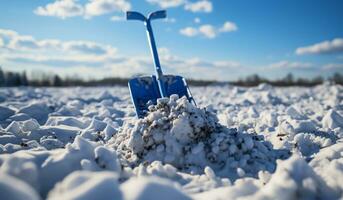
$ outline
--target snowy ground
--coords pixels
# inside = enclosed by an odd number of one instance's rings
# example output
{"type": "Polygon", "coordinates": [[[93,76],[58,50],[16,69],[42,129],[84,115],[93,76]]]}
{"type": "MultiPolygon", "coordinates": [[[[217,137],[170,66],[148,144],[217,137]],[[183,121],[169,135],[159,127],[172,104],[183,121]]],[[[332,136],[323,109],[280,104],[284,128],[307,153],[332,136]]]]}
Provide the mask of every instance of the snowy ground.
{"type": "Polygon", "coordinates": [[[99,88],[68,88],[64,89],[48,88],[9,88],[0,90],[0,199],[166,199],[336,199],[343,199],[343,86],[325,84],[312,88],[275,88],[268,85],[262,85],[252,88],[243,88],[228,86],[218,86],[191,88],[199,107],[193,106],[183,99],[179,99],[175,96],[169,99],[162,99],[157,106],[151,106],[149,115],[145,119],[136,120],[127,87],[99,88]]]}

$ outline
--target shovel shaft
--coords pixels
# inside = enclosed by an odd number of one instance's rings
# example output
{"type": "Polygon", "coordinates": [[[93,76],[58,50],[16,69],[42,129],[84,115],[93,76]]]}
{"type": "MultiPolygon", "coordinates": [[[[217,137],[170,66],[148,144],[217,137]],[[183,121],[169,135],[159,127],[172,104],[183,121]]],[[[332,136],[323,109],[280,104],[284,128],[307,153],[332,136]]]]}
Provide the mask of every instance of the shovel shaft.
{"type": "Polygon", "coordinates": [[[150,19],[149,19],[145,21],[145,23],[147,30],[147,35],[150,47],[151,52],[154,62],[157,79],[160,92],[162,97],[166,97],[167,95],[164,87],[163,78],[163,74],[160,63],[155,41],[153,31],[151,26],[150,19]]]}

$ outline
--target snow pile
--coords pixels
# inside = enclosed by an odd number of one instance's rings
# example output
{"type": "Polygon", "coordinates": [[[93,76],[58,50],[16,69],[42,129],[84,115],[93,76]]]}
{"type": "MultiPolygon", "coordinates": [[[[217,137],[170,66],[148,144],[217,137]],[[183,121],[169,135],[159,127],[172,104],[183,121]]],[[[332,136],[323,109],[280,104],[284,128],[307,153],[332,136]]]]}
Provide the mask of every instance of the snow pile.
{"type": "Polygon", "coordinates": [[[23,113],[28,115],[37,120],[40,124],[44,124],[47,121],[49,113],[51,113],[51,109],[44,103],[33,103],[29,105],[22,108],[17,112],[22,113],[23,113]]]}
{"type": "Polygon", "coordinates": [[[292,156],[292,157],[285,161],[281,161],[278,165],[278,167],[275,173],[270,179],[268,183],[256,193],[253,195],[241,199],[282,199],[286,200],[291,199],[334,199],[338,197],[333,192],[326,184],[313,170],[303,159],[296,156],[292,156]]]}
{"type": "Polygon", "coordinates": [[[47,199],[50,200],[60,200],[58,199],[70,200],[99,199],[111,199],[122,200],[122,194],[119,189],[118,176],[116,173],[108,172],[93,172],[81,171],[77,171],[67,176],[62,182],[56,184],[53,190],[50,191],[47,199]]]}
{"type": "Polygon", "coordinates": [[[309,164],[313,169],[327,184],[333,191],[336,195],[338,197],[342,197],[343,195],[343,186],[342,182],[343,178],[343,143],[341,142],[324,149],[316,155],[316,156],[309,164]]]}
{"type": "Polygon", "coordinates": [[[0,173],[0,197],[1,199],[12,200],[24,200],[22,199],[29,200],[39,200],[40,198],[38,194],[36,193],[34,189],[24,182],[14,177],[4,174],[0,173]]]}
{"type": "Polygon", "coordinates": [[[267,171],[274,172],[276,164],[275,160],[279,158],[285,158],[289,155],[287,151],[273,150],[271,143],[263,141],[263,136],[254,134],[239,132],[235,129],[230,129],[219,124],[215,114],[205,109],[201,109],[188,102],[186,98],[178,98],[176,94],[169,98],[159,99],[157,105],[150,106],[148,115],[143,119],[138,120],[133,127],[129,123],[118,133],[114,137],[110,142],[122,158],[123,162],[130,166],[134,167],[144,162],[150,163],[156,160],[170,164],[183,171],[193,174],[199,174],[203,173],[205,167],[208,166],[215,170],[219,176],[235,178],[247,176],[256,176],[259,171],[267,171]]]}
{"type": "Polygon", "coordinates": [[[176,183],[169,180],[156,177],[146,177],[142,176],[144,177],[132,178],[121,185],[120,187],[124,194],[124,199],[131,200],[143,200],[154,199],[175,200],[175,199],[182,200],[188,200],[192,199],[182,192],[180,185],[176,183]]]}
{"type": "MultiPolygon", "coordinates": [[[[85,139],[80,136],[77,136],[73,143],[69,143],[64,149],[56,149],[51,151],[32,149],[34,150],[21,151],[11,154],[0,155],[0,173],[7,174],[22,180],[36,189],[44,197],[54,186],[57,182],[61,181],[69,174],[77,170],[96,171],[101,171],[105,170],[121,174],[121,166],[114,151],[94,142],[85,139]]],[[[56,190],[64,190],[63,187],[56,190]]]]}
{"type": "Polygon", "coordinates": [[[15,111],[7,107],[1,106],[0,107],[0,119],[1,121],[6,119],[11,116],[15,113],[15,111]]]}
{"type": "MultiPolygon", "coordinates": [[[[228,186],[219,188],[209,191],[192,195],[195,199],[216,199],[220,200],[231,199],[262,199],[280,199],[284,200],[293,199],[337,199],[341,197],[343,192],[336,188],[341,188],[341,186],[337,185],[335,190],[318,174],[312,168],[306,161],[297,155],[293,155],[287,160],[278,162],[278,166],[274,174],[264,173],[259,173],[259,179],[246,178],[237,180],[233,186],[228,186]]],[[[341,177],[336,177],[337,181],[341,177]]],[[[329,177],[334,178],[331,174],[329,177]]],[[[337,170],[335,170],[336,174],[337,170]]]]}
{"type": "Polygon", "coordinates": [[[326,128],[330,129],[341,128],[342,130],[343,126],[343,117],[333,110],[331,110],[327,112],[327,113],[324,117],[322,121],[323,127],[326,128]]]}

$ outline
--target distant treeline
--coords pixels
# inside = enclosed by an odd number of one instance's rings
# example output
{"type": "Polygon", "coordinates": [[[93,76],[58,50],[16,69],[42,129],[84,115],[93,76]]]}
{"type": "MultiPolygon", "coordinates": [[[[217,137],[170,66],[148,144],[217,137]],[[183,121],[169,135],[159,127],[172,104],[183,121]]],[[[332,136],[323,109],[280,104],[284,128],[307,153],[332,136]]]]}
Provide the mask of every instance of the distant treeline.
{"type": "MultiPolygon", "coordinates": [[[[62,78],[56,74],[48,74],[40,72],[36,74],[35,78],[28,79],[26,72],[19,73],[17,72],[3,71],[0,67],[0,87],[30,86],[37,87],[58,87],[81,86],[115,86],[113,85],[127,86],[129,78],[116,78],[118,77],[105,78],[97,80],[84,80],[80,78],[74,77],[70,77],[62,78]]],[[[242,79],[237,80],[239,81],[223,82],[214,81],[196,80],[188,79],[187,81],[189,85],[198,86],[203,86],[221,84],[230,84],[238,86],[256,86],[262,83],[267,83],[274,86],[313,86],[321,84],[325,81],[329,81],[338,84],[343,85],[343,76],[339,73],[335,73],[330,77],[326,79],[319,76],[311,79],[305,78],[296,78],[290,73],[283,78],[276,80],[269,80],[260,76],[255,74],[242,79]]]]}

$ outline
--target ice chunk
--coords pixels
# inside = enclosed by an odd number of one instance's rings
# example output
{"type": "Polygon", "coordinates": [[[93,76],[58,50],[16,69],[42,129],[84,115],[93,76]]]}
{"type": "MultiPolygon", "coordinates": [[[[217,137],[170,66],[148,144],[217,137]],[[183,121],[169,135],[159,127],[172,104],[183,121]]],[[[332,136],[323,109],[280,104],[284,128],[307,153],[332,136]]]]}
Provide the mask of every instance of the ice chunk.
{"type": "Polygon", "coordinates": [[[343,117],[334,110],[329,110],[325,115],[322,120],[322,124],[323,128],[325,128],[334,129],[338,127],[343,128],[343,117]]]}
{"type": "Polygon", "coordinates": [[[44,124],[47,121],[49,113],[51,113],[51,109],[44,103],[33,103],[31,104],[21,108],[18,112],[20,113],[24,113],[36,119],[40,124],[44,124]]]}
{"type": "Polygon", "coordinates": [[[117,130],[112,127],[111,125],[107,124],[106,128],[104,129],[105,137],[105,138],[103,139],[108,140],[111,138],[112,138],[113,135],[116,134],[117,130]]]}
{"type": "Polygon", "coordinates": [[[79,119],[75,117],[54,116],[50,116],[46,123],[46,125],[52,126],[65,125],[75,127],[82,129],[86,128],[86,126],[84,122],[83,122],[79,119]]]}
{"type": "Polygon", "coordinates": [[[21,121],[22,126],[22,130],[25,132],[27,132],[39,129],[40,126],[38,122],[36,121],[38,120],[32,119],[28,119],[30,120],[26,120],[22,122],[21,121]]]}
{"type": "Polygon", "coordinates": [[[44,136],[40,138],[40,144],[44,147],[49,150],[59,148],[63,148],[64,146],[64,145],[61,141],[57,139],[52,136],[44,136]]]}
{"type": "Polygon", "coordinates": [[[107,125],[106,123],[94,118],[93,117],[91,124],[85,129],[96,131],[100,131],[104,130],[107,125]]]}
{"type": "Polygon", "coordinates": [[[316,136],[312,134],[302,133],[298,134],[294,137],[294,142],[296,146],[295,148],[301,152],[303,156],[310,156],[317,152],[322,148],[324,148],[333,144],[332,140],[329,138],[324,137],[316,136]]]}
{"type": "Polygon", "coordinates": [[[295,132],[298,133],[308,133],[315,132],[317,129],[315,124],[310,120],[292,120],[291,123],[294,128],[295,132]]]}
{"type": "Polygon", "coordinates": [[[22,133],[21,127],[19,123],[19,122],[14,121],[9,125],[8,126],[5,130],[8,132],[9,132],[15,135],[18,135],[22,133]]]}
{"type": "Polygon", "coordinates": [[[304,116],[301,114],[299,112],[295,107],[291,106],[292,107],[288,107],[286,111],[286,112],[292,119],[296,119],[299,120],[304,119],[304,116]]]}

